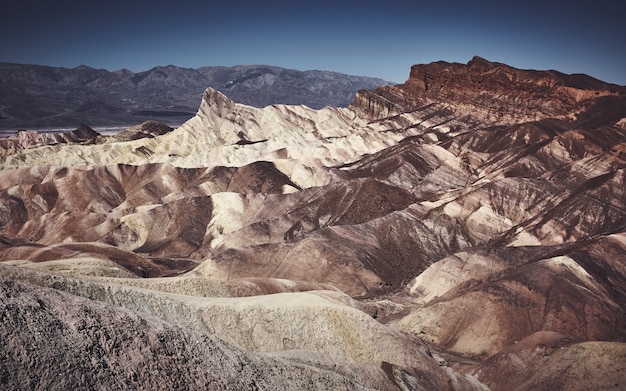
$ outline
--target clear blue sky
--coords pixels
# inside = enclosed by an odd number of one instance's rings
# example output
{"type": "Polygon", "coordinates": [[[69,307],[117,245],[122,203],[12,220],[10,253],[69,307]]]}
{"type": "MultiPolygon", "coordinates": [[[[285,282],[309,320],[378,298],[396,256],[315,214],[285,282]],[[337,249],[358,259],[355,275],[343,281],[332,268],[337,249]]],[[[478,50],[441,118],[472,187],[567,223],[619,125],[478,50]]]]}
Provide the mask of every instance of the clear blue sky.
{"type": "Polygon", "coordinates": [[[180,0],[169,2],[134,0],[36,2],[28,0],[17,0],[3,6],[0,16],[0,61],[67,67],[71,68],[82,64],[111,71],[126,68],[138,73],[159,65],[174,65],[193,68],[211,65],[266,64],[303,70],[317,69],[382,78],[394,82],[405,82],[412,64],[441,60],[467,63],[473,55],[525,69],[554,69],[567,73],[585,73],[604,81],[626,85],[626,32],[624,7],[619,0],[594,0],[584,4],[570,1],[484,1],[432,0],[428,2],[402,0],[354,1],[249,1],[245,0],[195,1],[180,0]]]}

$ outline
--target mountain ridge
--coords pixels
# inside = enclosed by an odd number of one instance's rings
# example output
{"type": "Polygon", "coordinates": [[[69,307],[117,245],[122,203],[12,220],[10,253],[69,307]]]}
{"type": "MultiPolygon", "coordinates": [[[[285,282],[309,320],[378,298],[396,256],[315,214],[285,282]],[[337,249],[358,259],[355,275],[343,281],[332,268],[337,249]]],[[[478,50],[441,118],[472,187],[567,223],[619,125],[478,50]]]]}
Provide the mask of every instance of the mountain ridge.
{"type": "Polygon", "coordinates": [[[135,73],[125,69],[112,72],[102,69],[81,66],[70,69],[35,65],[0,63],[0,128],[25,127],[36,128],[74,126],[84,123],[93,127],[118,124],[130,126],[146,120],[158,120],[178,125],[194,115],[202,92],[208,87],[219,89],[233,99],[249,105],[260,107],[278,103],[287,104],[303,104],[316,109],[325,106],[347,106],[358,89],[390,84],[380,79],[323,71],[301,71],[265,65],[244,65],[229,67],[216,67],[185,68],[172,65],[155,67],[146,71],[135,73]]]}
{"type": "Polygon", "coordinates": [[[568,116],[576,116],[578,111],[585,110],[585,102],[593,104],[599,96],[615,102],[610,104],[623,104],[626,94],[626,87],[603,82],[586,75],[568,75],[557,71],[523,70],[475,56],[466,64],[439,61],[428,64],[412,65],[409,77],[405,83],[392,86],[384,86],[371,91],[360,91],[353,105],[358,108],[360,100],[378,100],[384,107],[381,112],[382,117],[409,111],[431,104],[446,105],[460,112],[465,111],[470,115],[497,124],[539,120],[545,118],[558,118],[563,119],[568,116]]]}

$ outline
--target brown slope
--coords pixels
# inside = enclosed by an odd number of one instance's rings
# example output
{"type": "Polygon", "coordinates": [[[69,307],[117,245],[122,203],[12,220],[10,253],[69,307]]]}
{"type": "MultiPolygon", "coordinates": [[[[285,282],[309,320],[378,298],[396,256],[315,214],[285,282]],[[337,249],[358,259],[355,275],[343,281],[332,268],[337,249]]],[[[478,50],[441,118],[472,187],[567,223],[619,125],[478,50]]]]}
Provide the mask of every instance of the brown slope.
{"type": "MultiPolygon", "coordinates": [[[[522,215],[518,206],[529,200],[533,210],[553,209],[552,216],[564,215],[583,221],[576,214],[560,212],[587,207],[592,214],[598,208],[608,208],[609,214],[597,214],[612,219],[613,229],[619,229],[622,213],[605,202],[600,202],[597,207],[588,201],[589,197],[578,189],[586,183],[580,180],[570,193],[565,185],[556,187],[551,181],[537,182],[510,179],[468,189],[454,195],[455,203],[469,209],[466,217],[451,216],[447,213],[415,206],[407,224],[400,223],[404,219],[384,218],[390,212],[402,209],[412,203],[450,197],[450,192],[478,180],[476,172],[489,170],[495,173],[521,156],[536,161],[549,162],[553,153],[546,153],[551,135],[556,140],[562,136],[560,132],[542,132],[540,137],[527,138],[523,127],[510,132],[503,129],[498,133],[509,136],[519,152],[505,158],[482,158],[487,162],[471,167],[479,160],[456,158],[457,139],[465,145],[464,154],[472,153],[467,145],[475,145],[476,153],[490,152],[494,155],[509,153],[504,143],[484,148],[484,143],[468,144],[466,135],[459,136],[437,147],[425,146],[408,141],[341,170],[343,177],[361,177],[371,175],[389,184],[373,186],[375,182],[368,180],[348,191],[351,187],[333,186],[316,189],[315,201],[311,200],[310,190],[297,195],[263,198],[263,202],[274,202],[247,212],[267,217],[248,222],[241,236],[229,235],[232,243],[254,250],[237,255],[240,260],[250,259],[250,264],[265,265],[261,274],[270,277],[285,277],[289,274],[268,275],[273,263],[279,263],[299,243],[280,243],[285,240],[298,238],[325,225],[357,226],[353,229],[345,228],[338,237],[336,230],[306,239],[326,248],[344,249],[331,256],[331,265],[333,259],[354,260],[364,272],[385,275],[376,285],[399,287],[401,283],[409,280],[439,257],[464,247],[503,238],[510,231],[514,238],[519,227],[539,236],[544,226],[554,224],[550,217],[542,219],[538,212],[522,215]],[[484,230],[473,213],[478,211],[480,205],[511,221],[509,226],[484,230]],[[269,225],[278,240],[268,246],[262,238],[269,225]],[[357,236],[377,238],[365,244],[352,239],[357,236]],[[453,151],[442,159],[443,146],[453,151]],[[286,202],[292,209],[281,211],[280,205],[286,202]],[[306,200],[306,207],[298,206],[300,197],[306,200]],[[251,259],[275,260],[266,264],[251,259]],[[345,244],[337,247],[330,243],[341,241],[345,244]],[[526,198],[529,194],[539,198],[533,201],[526,198]],[[419,220],[428,222],[422,230],[419,220]],[[380,223],[367,223],[382,217],[380,223]],[[265,246],[270,255],[257,246],[265,246]],[[257,228],[262,230],[256,234],[251,233],[257,228]],[[401,191],[394,186],[407,189],[401,191]]],[[[263,188],[269,183],[288,183],[286,178],[270,164],[258,163],[238,170],[224,169],[205,171],[175,169],[157,165],[123,167],[120,184],[127,189],[126,206],[162,202],[136,214],[148,235],[140,240],[135,228],[126,224],[109,229],[103,240],[109,243],[156,257],[185,257],[196,251],[221,263],[220,252],[201,250],[213,239],[202,235],[211,218],[210,206],[200,206],[196,212],[188,213],[196,201],[183,199],[199,191],[194,181],[202,183],[208,178],[219,188],[237,190],[241,192],[276,191],[278,187],[263,188]],[[190,177],[181,173],[199,172],[190,177]]],[[[599,220],[593,230],[587,226],[576,228],[577,235],[605,232],[606,220],[599,220]]],[[[66,219],[67,223],[56,227],[78,227],[80,232],[73,237],[95,240],[84,235],[90,232],[66,219]]],[[[257,267],[246,272],[246,260],[240,270],[229,268],[234,275],[245,276],[256,275],[257,267]]],[[[565,161],[542,165],[542,170],[573,162],[571,156],[565,161]]],[[[559,143],[560,147],[573,151],[576,145],[559,143]]],[[[574,227],[571,222],[559,220],[559,224],[574,227]]],[[[83,216],[80,223],[89,225],[90,220],[83,216]]],[[[83,206],[81,202],[58,204],[83,206]]],[[[112,206],[105,198],[100,204],[112,206]]],[[[297,273],[293,276],[300,279],[305,276],[297,273]]],[[[591,149],[586,153],[596,153],[600,151],[591,149]]],[[[352,264],[344,261],[335,264],[352,264]]],[[[609,191],[605,197],[612,197],[609,191]]]]}
{"type": "Polygon", "coordinates": [[[593,342],[573,343],[567,338],[555,332],[538,332],[509,347],[486,361],[480,369],[480,379],[493,390],[514,390],[518,391],[529,390],[614,390],[623,388],[626,378],[624,374],[626,358],[626,344],[613,342],[593,342]]]}
{"type": "Polygon", "coordinates": [[[28,240],[2,244],[3,259],[25,259],[36,261],[76,257],[75,253],[59,249],[46,252],[42,245],[55,245],[62,242],[101,242],[117,246],[106,250],[84,250],[83,252],[122,263],[124,267],[137,272],[136,268],[142,269],[139,275],[153,276],[172,273],[168,266],[162,267],[131,254],[126,257],[110,256],[110,251],[132,250],[156,260],[165,257],[170,259],[170,263],[180,262],[173,270],[187,270],[196,263],[174,261],[198,250],[203,240],[206,227],[212,217],[211,194],[234,188],[242,192],[280,192],[287,187],[293,188],[293,183],[270,163],[259,162],[240,168],[184,169],[158,164],[136,166],[118,165],[90,169],[74,168],[40,167],[36,170],[24,169],[0,171],[1,182],[0,197],[2,204],[0,211],[0,229],[3,234],[28,240]],[[44,258],[34,253],[48,253],[44,258]],[[257,182],[245,180],[253,177],[257,182]]]}
{"type": "Polygon", "coordinates": [[[213,264],[230,278],[257,276],[330,282],[349,293],[363,294],[379,282],[365,282],[365,291],[359,280],[377,280],[368,268],[364,268],[359,257],[355,257],[354,253],[360,251],[359,245],[350,238],[332,237],[334,232],[326,227],[359,224],[382,217],[396,210],[401,210],[412,202],[411,196],[404,190],[370,179],[359,179],[284,195],[272,195],[250,198],[242,198],[244,207],[234,217],[242,222],[239,229],[221,234],[216,233],[205,237],[203,256],[210,257],[213,264]],[[221,244],[215,248],[211,243],[219,239],[221,244]]]}
{"type": "MultiPolygon", "coordinates": [[[[434,288],[423,277],[418,279],[412,287],[418,298],[423,297],[426,302],[401,321],[402,325],[417,333],[422,333],[426,339],[443,348],[460,353],[486,358],[506,347],[540,330],[559,332],[573,341],[606,340],[623,341],[625,328],[623,304],[610,294],[602,283],[588,273],[569,256],[566,248],[561,251],[563,255],[542,257],[538,261],[525,254],[517,254],[522,259],[509,266],[502,267],[502,260],[492,258],[496,253],[485,254],[480,257],[463,256],[462,268],[471,268],[479,266],[490,271],[481,276],[473,276],[471,271],[451,284],[449,289],[430,299],[427,293],[434,288]]],[[[449,259],[433,265],[427,275],[431,276],[438,273],[454,273],[459,267],[456,259],[449,259]]],[[[511,255],[505,253],[505,259],[511,259],[511,255]]]]}
{"type": "Polygon", "coordinates": [[[142,277],[155,277],[167,275],[175,275],[189,270],[198,264],[190,260],[183,260],[176,262],[172,260],[164,263],[154,259],[148,259],[122,249],[101,243],[87,242],[61,243],[50,245],[44,245],[17,238],[10,238],[0,234],[0,261],[28,261],[38,263],[44,263],[52,261],[68,261],[64,268],[71,273],[72,263],[88,258],[92,261],[109,261],[134,275],[142,277]]]}

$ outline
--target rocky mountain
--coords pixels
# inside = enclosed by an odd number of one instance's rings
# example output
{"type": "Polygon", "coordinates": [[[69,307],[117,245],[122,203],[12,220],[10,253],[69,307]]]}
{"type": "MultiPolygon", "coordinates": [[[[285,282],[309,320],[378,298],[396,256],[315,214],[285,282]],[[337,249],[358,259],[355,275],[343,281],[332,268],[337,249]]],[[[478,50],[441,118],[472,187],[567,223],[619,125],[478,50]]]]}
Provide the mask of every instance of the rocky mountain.
{"type": "Polygon", "coordinates": [[[82,123],[77,129],[65,132],[44,132],[21,130],[11,135],[0,138],[0,155],[13,154],[16,150],[28,148],[33,148],[45,145],[53,145],[63,143],[92,143],[105,141],[98,132],[82,123]]]}
{"type": "Polygon", "coordinates": [[[192,69],[173,66],[157,67],[144,72],[135,73],[128,70],[110,71],[81,66],[72,69],[5,63],[0,63],[0,129],[33,129],[57,127],[76,127],[83,123],[91,126],[132,125],[148,120],[155,120],[177,125],[192,117],[197,109],[203,91],[208,87],[217,89],[236,101],[258,107],[276,104],[306,105],[316,109],[326,106],[347,107],[359,89],[369,89],[388,84],[383,80],[324,71],[300,71],[270,66],[256,65],[225,67],[206,67],[192,69]]]}
{"type": "Polygon", "coordinates": [[[406,84],[359,91],[350,107],[313,109],[297,105],[274,105],[258,108],[238,103],[209,87],[195,116],[173,131],[96,143],[70,142],[7,151],[0,159],[0,382],[9,389],[149,388],[155,385],[190,389],[563,390],[617,390],[626,386],[626,87],[607,84],[583,75],[567,75],[552,71],[522,70],[476,57],[466,64],[440,62],[414,66],[406,84]]]}

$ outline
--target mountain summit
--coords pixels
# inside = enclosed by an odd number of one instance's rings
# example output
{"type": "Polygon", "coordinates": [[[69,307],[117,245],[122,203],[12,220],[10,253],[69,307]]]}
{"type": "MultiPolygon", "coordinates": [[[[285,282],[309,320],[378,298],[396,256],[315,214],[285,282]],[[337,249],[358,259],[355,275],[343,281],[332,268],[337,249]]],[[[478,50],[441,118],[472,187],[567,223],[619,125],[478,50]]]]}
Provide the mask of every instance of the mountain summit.
{"type": "Polygon", "coordinates": [[[313,109],[302,105],[249,106],[234,101],[212,87],[205,90],[196,114],[178,128],[135,139],[140,128],[118,141],[104,137],[29,148],[15,146],[0,155],[0,378],[7,389],[127,388],[244,389],[289,389],[564,390],[621,389],[626,382],[626,90],[588,77],[549,71],[521,70],[475,57],[467,64],[439,62],[414,66],[406,83],[359,91],[349,107],[313,109]]]}

